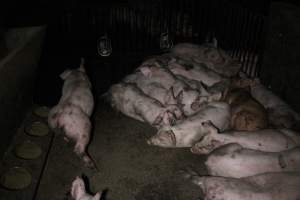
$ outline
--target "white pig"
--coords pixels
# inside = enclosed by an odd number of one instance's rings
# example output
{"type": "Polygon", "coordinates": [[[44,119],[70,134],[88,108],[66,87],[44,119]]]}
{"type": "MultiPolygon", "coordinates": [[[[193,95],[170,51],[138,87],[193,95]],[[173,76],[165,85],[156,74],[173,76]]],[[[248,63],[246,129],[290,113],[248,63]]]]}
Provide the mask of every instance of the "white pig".
{"type": "Polygon", "coordinates": [[[184,60],[185,62],[190,63],[204,64],[211,70],[223,76],[228,77],[232,77],[236,75],[241,68],[241,64],[238,60],[231,57],[223,50],[219,48],[215,45],[209,44],[198,45],[187,43],[180,43],[175,46],[171,51],[172,54],[184,60]]]}
{"type": "Polygon", "coordinates": [[[71,70],[69,69],[64,71],[60,76],[64,81],[64,83],[62,91],[62,96],[60,100],[60,104],[61,103],[67,102],[75,105],[80,107],[88,116],[91,116],[94,106],[94,102],[93,95],[91,91],[91,84],[84,67],[84,60],[82,57],[80,67],[77,69],[71,70]]]}
{"type": "Polygon", "coordinates": [[[112,85],[109,91],[111,102],[112,107],[120,111],[124,114],[128,116],[143,122],[146,122],[151,125],[157,127],[164,125],[174,125],[176,121],[176,115],[173,113],[181,112],[176,106],[170,105],[165,107],[158,101],[148,96],[141,91],[135,84],[127,83],[122,83],[118,84],[112,85]]]}
{"type": "Polygon", "coordinates": [[[209,175],[227,177],[239,178],[269,172],[297,171],[300,171],[300,147],[298,147],[283,151],[279,152],[266,152],[250,149],[244,148],[240,145],[236,143],[232,143],[227,145],[222,146],[213,151],[209,154],[205,163],[209,175]]]}
{"type": "Polygon", "coordinates": [[[202,138],[207,132],[207,128],[202,126],[202,122],[209,120],[213,121],[219,129],[223,131],[229,128],[230,118],[230,109],[228,104],[221,102],[211,102],[199,110],[198,113],[180,121],[174,126],[170,127],[164,127],[158,130],[158,133],[148,140],[147,143],[150,145],[154,145],[164,147],[190,147],[202,138]]]}
{"type": "Polygon", "coordinates": [[[91,125],[89,117],[92,112],[94,103],[92,94],[90,90],[91,84],[85,72],[84,67],[84,61],[83,58],[81,64],[78,69],[70,70],[65,71],[61,76],[65,81],[63,87],[62,96],[58,104],[51,109],[48,116],[48,121],[49,127],[55,131],[62,131],[66,135],[65,139],[69,138],[75,142],[74,152],[81,157],[82,157],[87,166],[92,167],[96,167],[95,163],[88,154],[86,149],[89,142],[90,137],[91,125]]]}
{"type": "Polygon", "coordinates": [[[86,190],[84,181],[79,177],[77,176],[75,180],[72,183],[71,191],[71,195],[74,200],[100,200],[101,196],[101,194],[99,192],[94,195],[94,196],[87,193],[86,190]]]}
{"type": "Polygon", "coordinates": [[[192,174],[185,174],[185,178],[189,178],[194,183],[200,187],[204,194],[204,199],[207,200],[295,200],[300,199],[300,172],[272,172],[270,173],[265,173],[243,178],[213,177],[215,176],[199,176],[192,174]]]}
{"type": "Polygon", "coordinates": [[[210,86],[224,79],[222,77],[202,64],[195,64],[194,63],[193,68],[186,68],[182,65],[177,62],[173,62],[169,64],[168,67],[172,73],[176,75],[180,75],[185,77],[189,79],[200,81],[209,86],[210,86]]]}
{"type": "Polygon", "coordinates": [[[172,105],[178,104],[183,111],[184,115],[190,115],[198,111],[190,106],[194,103],[198,105],[198,101],[200,101],[199,96],[199,91],[193,89],[183,81],[175,77],[171,72],[164,68],[152,67],[145,66],[138,69],[141,70],[127,76],[123,80],[123,82],[130,83],[136,83],[139,88],[146,94],[158,100],[166,106],[169,104],[174,104],[172,105]]]}
{"type": "Polygon", "coordinates": [[[82,157],[83,160],[88,167],[96,167],[95,163],[90,157],[87,152],[87,146],[90,140],[91,124],[88,116],[80,107],[70,104],[59,104],[51,109],[50,113],[49,111],[48,123],[51,129],[52,129],[56,132],[61,131],[66,135],[65,140],[71,139],[71,140],[75,141],[74,151],[78,156],[82,157]]]}
{"type": "Polygon", "coordinates": [[[290,149],[300,145],[300,135],[292,130],[286,129],[265,129],[254,131],[229,131],[225,133],[219,134],[217,129],[211,121],[207,121],[202,123],[203,129],[207,128],[206,129],[206,135],[204,135],[202,139],[191,148],[191,152],[198,154],[207,154],[217,148],[226,144],[233,143],[239,143],[242,147],[252,149],[269,152],[278,152],[290,149]]]}

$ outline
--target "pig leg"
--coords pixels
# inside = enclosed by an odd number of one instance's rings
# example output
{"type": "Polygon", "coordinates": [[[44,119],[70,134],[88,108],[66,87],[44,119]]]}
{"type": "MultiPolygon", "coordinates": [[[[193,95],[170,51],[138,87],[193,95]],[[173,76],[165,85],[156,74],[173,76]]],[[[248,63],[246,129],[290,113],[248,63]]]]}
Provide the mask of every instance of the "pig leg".
{"type": "Polygon", "coordinates": [[[202,122],[202,126],[207,129],[208,133],[204,135],[202,139],[191,148],[191,152],[195,154],[206,154],[210,152],[214,149],[225,144],[219,139],[220,135],[219,133],[218,135],[218,129],[209,121],[205,121],[207,122],[202,122]]]}

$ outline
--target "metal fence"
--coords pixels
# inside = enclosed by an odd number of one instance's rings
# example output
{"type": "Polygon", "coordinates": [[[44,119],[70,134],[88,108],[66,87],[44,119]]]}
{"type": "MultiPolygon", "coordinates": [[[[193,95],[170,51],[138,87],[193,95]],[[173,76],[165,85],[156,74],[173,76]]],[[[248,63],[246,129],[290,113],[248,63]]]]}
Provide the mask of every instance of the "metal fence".
{"type": "Polygon", "coordinates": [[[161,52],[159,44],[161,34],[167,31],[174,44],[181,42],[190,42],[200,44],[204,42],[208,39],[214,37],[218,40],[218,45],[229,52],[231,56],[239,59],[243,64],[242,70],[253,77],[258,75],[261,63],[265,41],[265,33],[268,17],[269,0],[255,0],[251,1],[239,0],[209,0],[205,1],[195,0],[149,0],[148,3],[133,0],[114,3],[108,3],[102,4],[91,1],[87,1],[78,5],[76,9],[66,10],[63,15],[61,21],[61,32],[66,38],[71,39],[70,35],[77,37],[86,38],[86,44],[93,48],[85,47],[96,54],[95,47],[97,39],[101,36],[106,35],[111,39],[112,49],[112,56],[124,55],[129,56],[135,56],[156,54],[161,52]]]}

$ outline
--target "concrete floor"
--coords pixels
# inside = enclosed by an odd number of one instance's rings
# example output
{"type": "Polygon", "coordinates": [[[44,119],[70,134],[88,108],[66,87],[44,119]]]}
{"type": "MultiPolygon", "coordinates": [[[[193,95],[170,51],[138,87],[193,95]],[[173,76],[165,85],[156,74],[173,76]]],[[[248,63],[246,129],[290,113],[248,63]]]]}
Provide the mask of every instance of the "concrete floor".
{"type": "Polygon", "coordinates": [[[89,183],[89,190],[93,192],[108,190],[104,199],[117,200],[197,200],[201,197],[201,192],[199,188],[183,178],[179,175],[178,171],[187,167],[191,167],[201,173],[205,173],[203,162],[204,158],[190,153],[189,149],[165,149],[147,145],[145,141],[156,132],[154,128],[127,117],[111,109],[109,105],[101,102],[97,106],[93,119],[94,127],[93,136],[89,148],[89,152],[97,163],[100,172],[85,168],[81,161],[72,153],[73,144],[66,144],[63,140],[61,136],[56,136],[41,180],[36,199],[41,200],[57,200],[68,199],[66,194],[70,188],[72,180],[78,175],[85,175],[89,183]]]}

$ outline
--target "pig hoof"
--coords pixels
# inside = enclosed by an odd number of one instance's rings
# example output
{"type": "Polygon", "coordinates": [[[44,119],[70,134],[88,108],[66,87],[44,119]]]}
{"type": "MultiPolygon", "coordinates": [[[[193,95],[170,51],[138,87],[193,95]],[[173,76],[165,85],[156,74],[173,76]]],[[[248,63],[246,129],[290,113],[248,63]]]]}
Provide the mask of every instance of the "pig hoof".
{"type": "Polygon", "coordinates": [[[197,143],[189,150],[194,154],[200,155],[205,154],[207,154],[211,151],[212,147],[213,146],[209,145],[203,146],[202,144],[198,143],[197,143]]]}
{"type": "Polygon", "coordinates": [[[193,154],[200,155],[202,154],[200,150],[200,149],[195,146],[194,146],[190,148],[190,150],[193,154]]]}
{"type": "Polygon", "coordinates": [[[150,140],[148,140],[145,142],[149,145],[151,145],[152,144],[150,140]]]}

